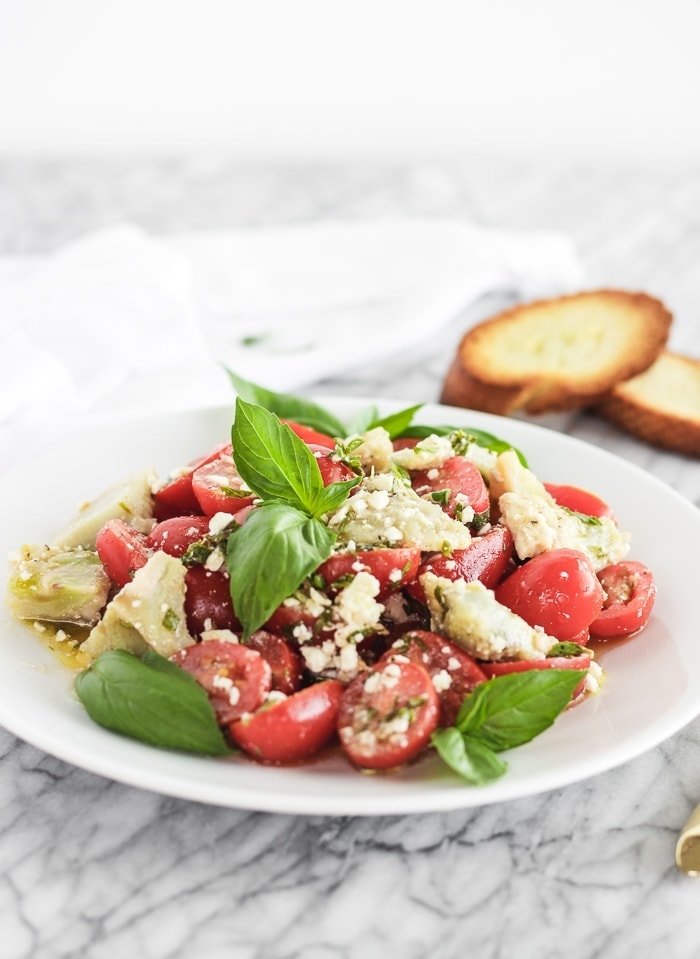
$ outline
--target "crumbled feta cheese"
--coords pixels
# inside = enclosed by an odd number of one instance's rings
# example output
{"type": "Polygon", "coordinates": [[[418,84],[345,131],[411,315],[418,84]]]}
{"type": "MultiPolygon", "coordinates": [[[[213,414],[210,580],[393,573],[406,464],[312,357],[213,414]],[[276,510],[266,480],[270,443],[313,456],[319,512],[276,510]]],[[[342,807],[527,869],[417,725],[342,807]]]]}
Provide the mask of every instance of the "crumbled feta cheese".
{"type": "Polygon", "coordinates": [[[226,629],[211,629],[211,619],[206,619],[205,624],[209,623],[209,628],[205,629],[201,634],[201,641],[214,641],[230,643],[239,643],[239,638],[233,631],[226,629]]]}
{"type": "Polygon", "coordinates": [[[222,531],[234,521],[234,515],[227,512],[217,512],[210,518],[208,526],[209,532],[215,534],[222,531]]]}
{"type": "Polygon", "coordinates": [[[354,455],[359,457],[362,467],[368,472],[373,469],[379,472],[384,472],[390,468],[393,451],[393,445],[389,434],[384,427],[376,427],[356,437],[349,437],[350,440],[362,437],[363,443],[354,450],[354,455]]]}
{"type": "Polygon", "coordinates": [[[462,524],[451,518],[435,503],[422,499],[411,489],[389,474],[376,474],[364,478],[357,490],[328,520],[328,527],[338,534],[339,539],[363,545],[415,546],[425,551],[441,551],[446,544],[450,549],[466,548],[471,540],[469,532],[462,524]],[[357,510],[357,502],[364,502],[366,509],[357,510]],[[376,492],[386,493],[386,498],[376,499],[376,492]]]}
{"type": "Polygon", "coordinates": [[[449,437],[432,434],[419,442],[415,447],[395,451],[391,457],[392,462],[407,470],[414,470],[435,469],[440,467],[455,454],[449,437]]]}
{"type": "Polygon", "coordinates": [[[368,572],[360,572],[353,579],[337,596],[332,608],[331,621],[336,624],[335,633],[336,643],[341,646],[352,639],[364,636],[368,630],[377,626],[384,607],[375,600],[380,588],[378,580],[368,572]]]}
{"type": "Polygon", "coordinates": [[[431,468],[427,473],[428,479],[432,480],[436,480],[439,476],[439,470],[435,468],[431,468]]]}
{"type": "Polygon", "coordinates": [[[211,572],[219,571],[225,562],[225,558],[221,549],[217,548],[212,551],[207,558],[204,564],[204,568],[211,572]]]}
{"type": "Polygon", "coordinates": [[[333,653],[328,654],[323,645],[319,646],[313,646],[309,645],[302,647],[301,652],[307,668],[313,673],[318,674],[322,674],[332,665],[333,659],[333,653]]]}
{"type": "Polygon", "coordinates": [[[505,658],[528,659],[544,658],[548,650],[557,641],[540,630],[535,629],[506,607],[496,601],[494,593],[478,582],[452,581],[427,572],[419,579],[425,591],[434,627],[437,631],[442,632],[472,655],[483,660],[497,660],[505,658]]]}
{"type": "Polygon", "coordinates": [[[432,682],[435,689],[438,693],[444,692],[452,686],[452,678],[447,670],[443,669],[434,674],[432,677],[432,682]]]}
{"type": "Polygon", "coordinates": [[[307,642],[313,638],[313,632],[308,626],[303,623],[299,623],[293,627],[292,632],[293,637],[301,644],[302,643],[307,642]]]}
{"type": "Polygon", "coordinates": [[[403,578],[403,574],[401,569],[395,568],[389,574],[388,578],[390,582],[395,583],[400,582],[403,578]]]}
{"type": "Polygon", "coordinates": [[[585,682],[585,691],[591,694],[597,694],[600,690],[605,679],[605,675],[599,664],[591,660],[585,682]]]}
{"type": "Polygon", "coordinates": [[[458,671],[461,667],[460,660],[453,656],[448,659],[447,668],[450,672],[458,671]]]}
{"type": "Polygon", "coordinates": [[[470,443],[463,455],[475,465],[479,470],[484,478],[487,479],[497,460],[497,454],[475,443],[470,443]]]}
{"type": "Polygon", "coordinates": [[[213,627],[212,619],[210,617],[206,617],[204,621],[204,630],[207,631],[211,631],[213,627]]]}
{"type": "Polygon", "coordinates": [[[265,699],[265,705],[273,705],[281,702],[287,699],[287,695],[279,690],[271,690],[267,695],[265,699]]]}

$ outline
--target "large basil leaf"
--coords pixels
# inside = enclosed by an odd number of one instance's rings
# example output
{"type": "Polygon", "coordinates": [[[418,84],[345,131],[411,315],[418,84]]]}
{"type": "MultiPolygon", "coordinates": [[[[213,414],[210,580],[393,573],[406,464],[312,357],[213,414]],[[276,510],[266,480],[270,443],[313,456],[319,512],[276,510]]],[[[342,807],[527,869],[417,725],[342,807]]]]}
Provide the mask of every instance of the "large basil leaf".
{"type": "Polygon", "coordinates": [[[432,743],[443,761],[467,782],[472,785],[484,785],[501,777],[507,771],[507,764],[497,756],[495,752],[479,740],[465,735],[453,727],[436,730],[432,737],[432,743]]]}
{"type": "Polygon", "coordinates": [[[345,437],[346,430],[342,423],[328,411],[319,405],[307,399],[286,394],[274,392],[244,379],[234,372],[227,369],[228,374],[239,397],[249,402],[263,407],[281,418],[293,420],[303,425],[308,426],[332,437],[345,437]]]}

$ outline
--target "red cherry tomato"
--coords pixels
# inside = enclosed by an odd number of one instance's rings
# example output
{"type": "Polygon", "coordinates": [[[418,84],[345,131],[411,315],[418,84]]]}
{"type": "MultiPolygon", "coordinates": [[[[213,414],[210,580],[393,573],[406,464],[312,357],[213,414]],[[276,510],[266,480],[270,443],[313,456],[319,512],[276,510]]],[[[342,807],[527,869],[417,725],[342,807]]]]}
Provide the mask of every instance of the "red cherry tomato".
{"type": "Polygon", "coordinates": [[[293,631],[295,627],[301,624],[310,629],[314,627],[317,617],[310,614],[301,604],[287,605],[283,602],[266,622],[265,627],[268,631],[279,634],[293,640],[293,631]]]}
{"type": "Polygon", "coordinates": [[[348,686],[343,695],[338,718],[338,731],[342,747],[352,762],[361,768],[384,769],[394,767],[412,760],[425,748],[438,724],[439,712],[439,699],[428,670],[414,662],[381,662],[368,673],[360,675],[348,686]]]}
{"type": "Polygon", "coordinates": [[[442,507],[448,515],[454,517],[460,495],[466,499],[476,515],[482,514],[489,509],[489,494],[479,470],[472,462],[461,456],[454,456],[447,459],[439,468],[412,472],[411,477],[412,487],[421,495],[430,491],[451,490],[447,504],[442,507]]]}
{"type": "Polygon", "coordinates": [[[302,659],[295,649],[285,640],[280,636],[262,630],[253,634],[248,640],[246,645],[260,653],[269,664],[272,672],[272,689],[280,691],[286,695],[290,695],[301,688],[304,665],[302,659]]]}
{"type": "Polygon", "coordinates": [[[189,464],[188,472],[169,481],[159,490],[154,495],[154,516],[160,521],[171,517],[192,514],[201,514],[201,509],[192,489],[192,477],[194,470],[211,461],[231,452],[231,445],[223,442],[208,453],[189,464]]]}
{"type": "Polygon", "coordinates": [[[326,434],[320,432],[312,428],[298,423],[292,420],[282,419],[282,422],[286,423],[299,438],[308,445],[312,444],[328,448],[333,450],[335,444],[334,438],[326,434]]]}
{"type": "Polygon", "coordinates": [[[174,517],[163,521],[156,525],[147,538],[148,545],[155,550],[161,550],[175,557],[181,557],[190,545],[199,540],[208,533],[209,523],[208,517],[198,516],[185,516],[181,517],[174,517]]]}
{"type": "Polygon", "coordinates": [[[416,437],[406,437],[393,440],[393,447],[395,451],[398,451],[404,449],[414,448],[420,441],[420,439],[416,437]]]}
{"type": "Polygon", "coordinates": [[[475,660],[456,644],[435,633],[421,630],[415,630],[405,634],[390,647],[385,654],[382,661],[392,661],[406,657],[424,667],[429,673],[438,692],[440,703],[440,726],[452,726],[465,698],[478,684],[485,681],[487,677],[475,660]]]}
{"type": "MultiPolygon", "coordinates": [[[[489,678],[516,672],[521,672],[533,670],[552,669],[588,670],[591,660],[589,656],[583,654],[579,656],[565,657],[554,657],[536,660],[511,661],[507,662],[481,663],[484,672],[489,678]]],[[[578,684],[572,693],[572,701],[576,700],[585,688],[585,678],[578,684]]]]}
{"type": "Polygon", "coordinates": [[[120,520],[109,520],[96,536],[96,549],[100,559],[109,577],[117,587],[121,588],[131,580],[135,571],[145,565],[151,554],[146,537],[120,520]]]}
{"type": "Polygon", "coordinates": [[[637,633],[647,625],[654,605],[656,589],[652,572],[640,562],[627,561],[608,566],[599,572],[598,576],[606,595],[602,610],[597,618],[590,625],[591,636],[600,639],[612,639],[637,633]]]}
{"type": "Polygon", "coordinates": [[[325,446],[314,444],[308,444],[316,459],[318,464],[324,486],[330,485],[333,483],[345,481],[352,478],[356,475],[349,467],[342,463],[332,459],[333,447],[329,448],[325,446]]]}
{"type": "Polygon", "coordinates": [[[591,492],[574,486],[544,483],[545,488],[559,505],[583,514],[598,517],[606,517],[614,519],[614,515],[608,504],[591,492]]]}
{"type": "Polygon", "coordinates": [[[562,641],[570,641],[595,620],[603,606],[604,594],[589,560],[583,553],[569,549],[560,549],[539,554],[517,569],[495,589],[496,599],[525,620],[532,626],[540,626],[550,635],[562,641]]]}
{"type": "Polygon", "coordinates": [[[424,605],[427,600],[419,578],[426,572],[432,572],[437,576],[453,580],[463,579],[467,581],[480,580],[488,589],[493,589],[504,575],[513,554],[514,545],[512,535],[509,530],[502,526],[495,526],[486,533],[473,539],[468,548],[454,550],[450,557],[435,554],[424,561],[418,572],[416,579],[407,588],[408,593],[424,605]]]}
{"type": "Polygon", "coordinates": [[[198,468],[192,476],[192,489],[202,511],[208,516],[212,516],[218,512],[225,512],[233,514],[247,506],[251,505],[255,497],[251,494],[247,496],[238,496],[226,490],[240,491],[244,484],[231,458],[224,459],[218,458],[198,468]]]}
{"type": "Polygon", "coordinates": [[[319,567],[318,572],[331,589],[335,582],[348,575],[354,576],[357,572],[367,571],[378,580],[380,587],[380,596],[398,590],[414,580],[420,566],[421,552],[416,548],[378,548],[354,553],[340,553],[332,556],[319,567]]]}
{"type": "Polygon", "coordinates": [[[211,640],[187,647],[172,656],[171,661],[190,673],[207,692],[220,724],[225,725],[260,707],[271,687],[271,669],[269,663],[256,651],[236,643],[219,642],[211,640]]]}
{"type": "Polygon", "coordinates": [[[253,715],[232,724],[229,728],[230,735],[240,748],[258,760],[271,763],[290,763],[309,758],[319,751],[334,736],[343,686],[338,680],[327,680],[308,687],[271,706],[267,706],[253,715]]]}
{"type": "Polygon", "coordinates": [[[195,636],[208,629],[227,629],[237,632],[242,626],[235,615],[231,599],[229,579],[222,571],[209,571],[200,565],[188,569],[185,579],[186,590],[185,607],[188,628],[191,634],[195,636]]]}

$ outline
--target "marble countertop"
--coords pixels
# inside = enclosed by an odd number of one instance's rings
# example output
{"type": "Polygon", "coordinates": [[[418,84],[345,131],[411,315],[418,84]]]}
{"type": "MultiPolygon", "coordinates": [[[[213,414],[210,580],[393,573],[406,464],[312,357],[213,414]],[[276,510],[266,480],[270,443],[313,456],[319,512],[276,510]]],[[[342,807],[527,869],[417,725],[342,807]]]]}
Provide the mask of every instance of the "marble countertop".
{"type": "MultiPolygon", "coordinates": [[[[142,792],[78,770],[0,732],[0,954],[5,959],[36,957],[176,959],[189,956],[244,959],[354,959],[476,956],[574,959],[689,958],[698,956],[697,909],[700,884],[676,873],[673,857],[676,834],[700,795],[700,723],[699,719],[668,742],[611,773],[552,793],[475,810],[409,817],[361,818],[288,817],[214,808],[142,792]]],[[[156,162],[0,163],[0,254],[47,251],[92,228],[128,219],[155,231],[400,214],[461,216],[497,226],[560,228],[574,235],[592,283],[641,288],[661,296],[678,316],[672,344],[699,353],[700,174],[552,169],[489,163],[455,167],[241,169],[220,160],[156,162]]],[[[464,316],[421,358],[398,351],[394,362],[323,382],[316,391],[434,399],[459,332],[469,318],[464,316]]],[[[611,449],[652,472],[700,506],[699,463],[653,450],[584,413],[545,418],[547,424],[611,449]]],[[[478,307],[484,315],[500,304],[486,301],[478,307]]]]}

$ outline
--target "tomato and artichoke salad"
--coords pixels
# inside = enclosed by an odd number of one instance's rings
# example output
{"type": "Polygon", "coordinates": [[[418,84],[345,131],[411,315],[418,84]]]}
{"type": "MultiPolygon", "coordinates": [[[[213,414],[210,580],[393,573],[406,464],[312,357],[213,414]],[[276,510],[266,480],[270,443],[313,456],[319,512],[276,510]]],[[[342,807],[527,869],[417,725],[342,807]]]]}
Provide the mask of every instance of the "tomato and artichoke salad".
{"type": "Polygon", "coordinates": [[[346,424],[315,403],[264,389],[231,374],[238,394],[231,438],[160,482],[148,471],[121,482],[81,509],[74,521],[47,545],[26,545],[10,558],[9,602],[14,614],[51,638],[52,647],[71,648],[77,665],[76,692],[92,720],[111,730],[159,747],[220,757],[239,750],[258,762],[282,764],[308,760],[334,742],[359,770],[388,770],[413,762],[431,748],[467,783],[480,786],[502,776],[507,766],[499,754],[531,740],[551,725],[563,710],[600,690],[604,676],[587,643],[633,636],[648,624],[656,592],[650,570],[627,558],[630,543],[605,501],[580,488],[540,482],[519,450],[483,430],[415,424],[418,405],[381,418],[373,407],[346,424]]]}

